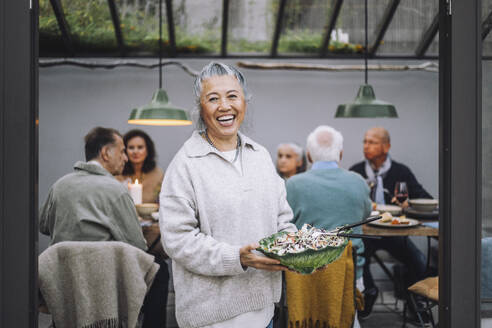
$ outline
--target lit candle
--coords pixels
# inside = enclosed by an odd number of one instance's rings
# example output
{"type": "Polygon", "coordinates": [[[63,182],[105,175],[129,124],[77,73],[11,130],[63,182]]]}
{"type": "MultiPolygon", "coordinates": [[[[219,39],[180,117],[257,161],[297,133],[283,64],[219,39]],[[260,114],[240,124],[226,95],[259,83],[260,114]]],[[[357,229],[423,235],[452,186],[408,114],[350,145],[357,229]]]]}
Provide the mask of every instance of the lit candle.
{"type": "Polygon", "coordinates": [[[140,204],[142,204],[142,184],[140,184],[138,183],[138,179],[136,179],[134,184],[130,183],[128,184],[129,192],[135,204],[135,205],[140,204]]]}

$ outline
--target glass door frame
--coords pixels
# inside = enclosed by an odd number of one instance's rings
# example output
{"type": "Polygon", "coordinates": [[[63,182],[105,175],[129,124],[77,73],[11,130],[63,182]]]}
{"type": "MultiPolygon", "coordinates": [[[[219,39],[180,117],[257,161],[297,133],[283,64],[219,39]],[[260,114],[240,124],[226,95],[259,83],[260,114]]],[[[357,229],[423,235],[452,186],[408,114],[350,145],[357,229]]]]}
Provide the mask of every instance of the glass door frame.
{"type": "MultiPolygon", "coordinates": [[[[481,42],[480,34],[481,0],[440,0],[439,38],[440,44],[439,103],[439,158],[440,222],[439,253],[440,327],[480,327],[481,183],[481,42]]],[[[0,166],[1,185],[0,190],[0,325],[6,327],[37,327],[37,256],[38,168],[38,105],[37,0],[6,0],[0,2],[0,166]]]]}
{"type": "Polygon", "coordinates": [[[38,81],[37,8],[38,0],[2,0],[0,6],[0,216],[0,327],[37,327],[37,305],[38,289],[37,285],[38,195],[37,191],[38,177],[38,81]]]}
{"type": "Polygon", "coordinates": [[[439,134],[440,138],[439,161],[440,228],[439,239],[439,326],[444,327],[480,327],[481,206],[482,183],[481,138],[482,129],[481,94],[482,88],[481,71],[481,0],[440,0],[439,41],[439,134]]]}

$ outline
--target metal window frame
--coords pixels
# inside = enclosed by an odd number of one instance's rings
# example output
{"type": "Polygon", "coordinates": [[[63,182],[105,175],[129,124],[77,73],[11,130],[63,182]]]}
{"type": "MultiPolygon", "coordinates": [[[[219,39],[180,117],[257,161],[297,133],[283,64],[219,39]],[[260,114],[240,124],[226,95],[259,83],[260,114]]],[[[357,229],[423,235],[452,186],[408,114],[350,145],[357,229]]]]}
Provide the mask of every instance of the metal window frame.
{"type": "Polygon", "coordinates": [[[481,37],[482,35],[482,41],[484,41],[486,39],[492,28],[492,11],[491,11],[482,23],[482,32],[481,37]]]}
{"type": "Polygon", "coordinates": [[[57,22],[62,38],[63,43],[69,56],[74,56],[75,54],[74,44],[71,36],[69,30],[68,24],[65,18],[65,15],[60,0],[50,0],[51,5],[56,18],[57,22]]]}
{"type": "Polygon", "coordinates": [[[280,0],[277,16],[275,28],[272,40],[272,44],[270,53],[270,57],[277,57],[278,51],[278,45],[281,33],[283,20],[284,19],[285,11],[286,4],[287,0],[280,0]]]}
{"type": "Polygon", "coordinates": [[[229,5],[230,1],[228,0],[223,0],[222,23],[221,45],[221,57],[227,57],[227,52],[228,32],[228,25],[229,9],[229,5]]]}
{"type": "Polygon", "coordinates": [[[481,130],[481,69],[481,0],[440,0],[439,38],[440,42],[439,99],[439,168],[440,221],[439,242],[439,325],[447,328],[468,327],[480,327],[480,301],[481,215],[481,130]]]}
{"type": "Polygon", "coordinates": [[[121,29],[120,19],[118,10],[116,4],[113,0],[108,0],[108,4],[112,20],[113,26],[114,26],[115,36],[117,43],[121,56],[125,56],[125,45],[124,40],[121,29]]]}
{"type": "Polygon", "coordinates": [[[37,205],[38,157],[37,109],[38,99],[37,88],[38,74],[37,70],[38,48],[37,40],[38,24],[38,1],[0,1],[0,158],[0,214],[0,327],[37,327],[37,269],[38,209],[37,205]],[[33,8],[29,8],[31,2],[33,8]]]}
{"type": "Polygon", "coordinates": [[[167,20],[168,32],[168,33],[170,49],[169,53],[170,57],[176,57],[177,55],[177,51],[175,34],[175,30],[173,14],[173,9],[172,0],[165,0],[167,20]]]}
{"type": "Polygon", "coordinates": [[[419,43],[416,48],[415,53],[415,55],[419,58],[423,57],[426,53],[433,40],[434,40],[438,32],[439,28],[439,13],[437,13],[433,19],[433,20],[430,25],[424,33],[419,43]]]}
{"type": "Polygon", "coordinates": [[[336,0],[335,5],[334,3],[333,11],[327,26],[326,33],[323,39],[322,44],[320,47],[320,57],[325,57],[327,53],[327,49],[329,45],[329,43],[331,39],[331,34],[334,29],[335,26],[339,16],[343,4],[343,0],[336,0]]]}
{"type": "Polygon", "coordinates": [[[392,0],[390,4],[388,5],[382,18],[381,22],[377,28],[376,37],[373,43],[369,48],[368,56],[373,57],[377,51],[381,43],[388,28],[392,21],[397,9],[399,4],[400,4],[400,0],[392,0]]]}

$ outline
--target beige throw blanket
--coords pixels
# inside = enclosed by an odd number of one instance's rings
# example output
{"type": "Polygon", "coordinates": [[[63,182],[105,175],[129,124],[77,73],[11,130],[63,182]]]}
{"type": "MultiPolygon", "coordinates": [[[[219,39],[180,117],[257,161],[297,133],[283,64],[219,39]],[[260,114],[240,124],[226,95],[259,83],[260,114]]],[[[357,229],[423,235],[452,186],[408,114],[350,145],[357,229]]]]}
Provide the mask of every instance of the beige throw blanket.
{"type": "Polygon", "coordinates": [[[39,288],[48,308],[52,315],[56,328],[73,327],[87,328],[112,327],[125,327],[134,328],[146,293],[152,283],[159,266],[155,263],[152,256],[132,246],[122,242],[61,242],[50,247],[39,256],[39,288]]]}

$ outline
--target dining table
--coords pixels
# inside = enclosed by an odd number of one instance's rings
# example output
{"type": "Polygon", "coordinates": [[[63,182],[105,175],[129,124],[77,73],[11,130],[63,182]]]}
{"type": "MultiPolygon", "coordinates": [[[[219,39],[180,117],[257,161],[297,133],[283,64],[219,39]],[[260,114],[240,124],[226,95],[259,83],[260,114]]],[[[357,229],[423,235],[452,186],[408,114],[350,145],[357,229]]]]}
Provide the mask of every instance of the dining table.
{"type": "MultiPolygon", "coordinates": [[[[362,228],[363,234],[382,238],[389,237],[407,237],[416,236],[427,237],[427,260],[426,267],[429,271],[430,263],[431,240],[439,237],[439,229],[435,223],[439,221],[435,219],[431,220],[426,220],[420,219],[418,225],[406,227],[402,226],[394,227],[386,227],[367,224],[363,225],[362,228]],[[434,224],[429,225],[423,224],[427,222],[434,224]]],[[[375,252],[372,256],[374,259],[389,278],[393,281],[395,280],[394,276],[378,255],[375,252]]]]}

